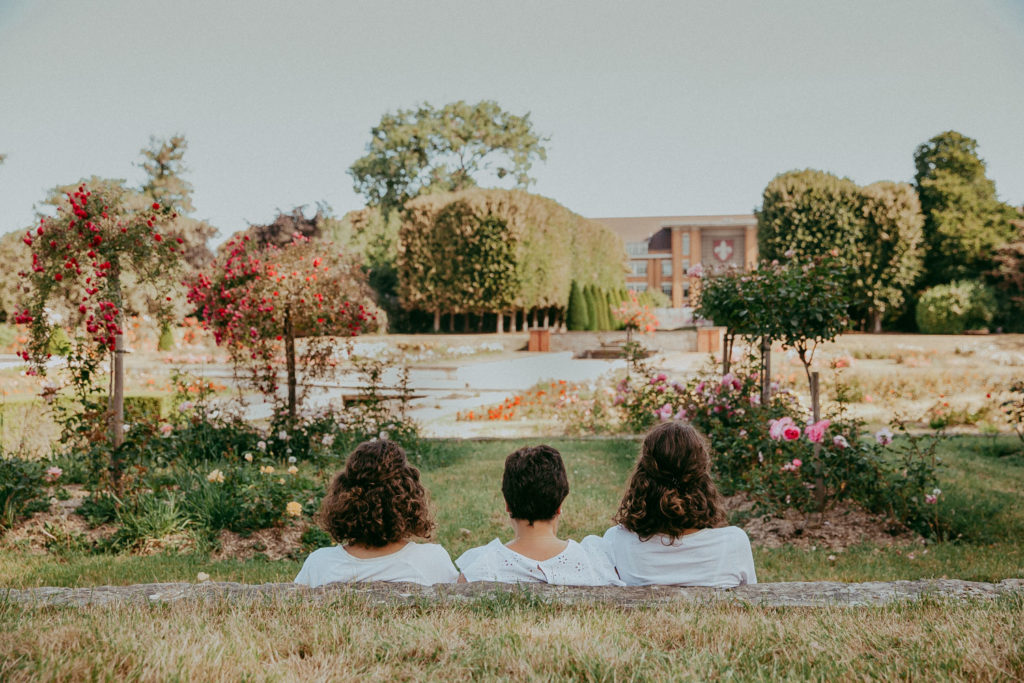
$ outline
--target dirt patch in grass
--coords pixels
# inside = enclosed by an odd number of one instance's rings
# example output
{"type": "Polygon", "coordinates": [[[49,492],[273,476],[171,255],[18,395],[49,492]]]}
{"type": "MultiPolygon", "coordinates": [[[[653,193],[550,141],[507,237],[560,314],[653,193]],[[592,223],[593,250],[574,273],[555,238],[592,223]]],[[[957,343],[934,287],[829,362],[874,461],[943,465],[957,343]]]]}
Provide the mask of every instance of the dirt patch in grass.
{"type": "Polygon", "coordinates": [[[278,560],[298,556],[302,547],[302,536],[309,526],[301,521],[291,526],[262,529],[246,536],[227,530],[222,530],[218,535],[218,548],[212,555],[212,559],[217,560],[237,559],[246,560],[260,554],[271,560],[278,560]]]}
{"type": "MultiPolygon", "coordinates": [[[[741,525],[748,535],[753,545],[770,548],[775,548],[788,545],[800,548],[825,548],[839,550],[866,543],[881,546],[904,546],[924,543],[923,538],[883,515],[871,514],[853,503],[843,502],[822,514],[814,513],[803,513],[790,508],[780,515],[752,516],[741,525]]],[[[726,498],[726,507],[729,513],[752,511],[754,505],[744,493],[726,498]]]]}
{"type": "Polygon", "coordinates": [[[71,485],[65,488],[71,497],[66,500],[51,500],[50,510],[38,513],[17,523],[0,538],[0,548],[18,548],[34,554],[45,554],[51,550],[58,550],[62,548],[73,549],[92,545],[101,540],[109,537],[115,533],[116,525],[106,524],[91,528],[84,518],[74,513],[88,495],[82,486],[71,485]]]}

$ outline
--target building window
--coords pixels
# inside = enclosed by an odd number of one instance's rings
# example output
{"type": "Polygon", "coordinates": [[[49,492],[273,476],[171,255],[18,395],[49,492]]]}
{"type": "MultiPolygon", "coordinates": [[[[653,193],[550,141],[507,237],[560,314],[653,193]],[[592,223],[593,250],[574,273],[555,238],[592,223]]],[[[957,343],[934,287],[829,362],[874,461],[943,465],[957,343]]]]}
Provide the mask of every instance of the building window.
{"type": "Polygon", "coordinates": [[[648,255],[648,243],[644,241],[642,242],[630,242],[626,244],[627,254],[631,257],[640,257],[648,255]]]}
{"type": "Polygon", "coordinates": [[[638,260],[636,261],[631,261],[630,263],[632,275],[637,276],[646,276],[647,272],[648,262],[645,260],[638,260]]]}
{"type": "Polygon", "coordinates": [[[690,267],[690,262],[689,258],[684,258],[681,262],[681,274],[686,275],[690,267]]]}
{"type": "Polygon", "coordinates": [[[671,278],[672,274],[672,264],[671,259],[661,259],[661,274],[662,278],[671,278]]]}
{"type": "Polygon", "coordinates": [[[672,295],[672,283],[661,283],[661,291],[667,296],[671,299],[672,295]]]}
{"type": "Polygon", "coordinates": [[[646,283],[634,282],[627,282],[626,285],[627,289],[637,292],[642,292],[646,291],[648,287],[646,283]]]}

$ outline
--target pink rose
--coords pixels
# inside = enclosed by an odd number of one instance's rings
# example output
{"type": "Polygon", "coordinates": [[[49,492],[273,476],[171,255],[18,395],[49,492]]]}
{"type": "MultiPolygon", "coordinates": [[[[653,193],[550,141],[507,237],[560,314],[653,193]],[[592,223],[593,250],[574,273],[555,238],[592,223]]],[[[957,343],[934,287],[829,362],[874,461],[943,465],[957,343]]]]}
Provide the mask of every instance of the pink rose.
{"type": "Polygon", "coordinates": [[[801,435],[801,431],[796,425],[790,425],[783,428],[782,433],[782,438],[787,441],[793,441],[799,439],[801,435]]]}
{"type": "Polygon", "coordinates": [[[806,427],[805,432],[809,441],[813,443],[821,443],[825,432],[830,424],[830,420],[825,419],[806,427]]]}
{"type": "Polygon", "coordinates": [[[770,420],[769,425],[769,435],[771,439],[776,440],[783,438],[783,430],[787,427],[795,425],[791,417],[784,417],[783,418],[770,420]]]}

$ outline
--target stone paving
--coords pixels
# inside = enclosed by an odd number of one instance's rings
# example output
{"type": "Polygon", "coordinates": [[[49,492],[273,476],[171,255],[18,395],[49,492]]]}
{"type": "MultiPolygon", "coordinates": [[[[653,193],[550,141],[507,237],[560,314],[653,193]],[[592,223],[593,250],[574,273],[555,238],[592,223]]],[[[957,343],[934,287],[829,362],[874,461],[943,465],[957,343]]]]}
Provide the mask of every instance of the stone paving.
{"type": "Polygon", "coordinates": [[[957,600],[992,599],[1011,594],[1024,595],[1024,579],[1006,579],[998,583],[988,583],[943,579],[928,580],[854,583],[822,582],[765,583],[726,589],[662,586],[632,587],[576,587],[541,584],[500,584],[486,582],[427,586],[405,583],[385,583],[335,584],[313,589],[290,583],[251,585],[227,582],[165,583],[79,588],[45,587],[21,590],[0,588],[0,605],[6,602],[33,607],[171,603],[192,600],[272,601],[299,600],[322,604],[352,597],[382,604],[406,604],[427,602],[441,604],[457,603],[511,593],[536,597],[545,602],[568,604],[608,604],[624,607],[646,606],[671,603],[728,604],[781,607],[878,606],[896,602],[929,599],[957,600]]]}

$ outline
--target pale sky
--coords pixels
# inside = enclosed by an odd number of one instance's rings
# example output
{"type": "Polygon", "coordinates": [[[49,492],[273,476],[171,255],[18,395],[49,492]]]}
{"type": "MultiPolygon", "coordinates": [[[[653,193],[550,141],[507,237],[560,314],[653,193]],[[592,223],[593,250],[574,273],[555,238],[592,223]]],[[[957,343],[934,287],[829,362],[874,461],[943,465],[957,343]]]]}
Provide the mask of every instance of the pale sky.
{"type": "Polygon", "coordinates": [[[515,114],[530,113],[538,131],[550,137],[548,161],[534,167],[537,191],[586,216],[741,213],[753,210],[770,178],[789,169],[815,167],[865,182],[912,179],[914,147],[943,130],[954,129],[977,139],[1002,200],[1024,204],[1024,0],[822,1],[516,2],[124,0],[0,0],[0,152],[9,156],[0,169],[0,233],[28,225],[48,188],[94,174],[141,181],[138,152],[152,135],[185,134],[197,217],[209,219],[225,236],[251,222],[268,222],[278,210],[325,200],[338,215],[363,205],[345,169],[363,153],[371,128],[384,112],[428,102],[493,99],[515,114]]]}

